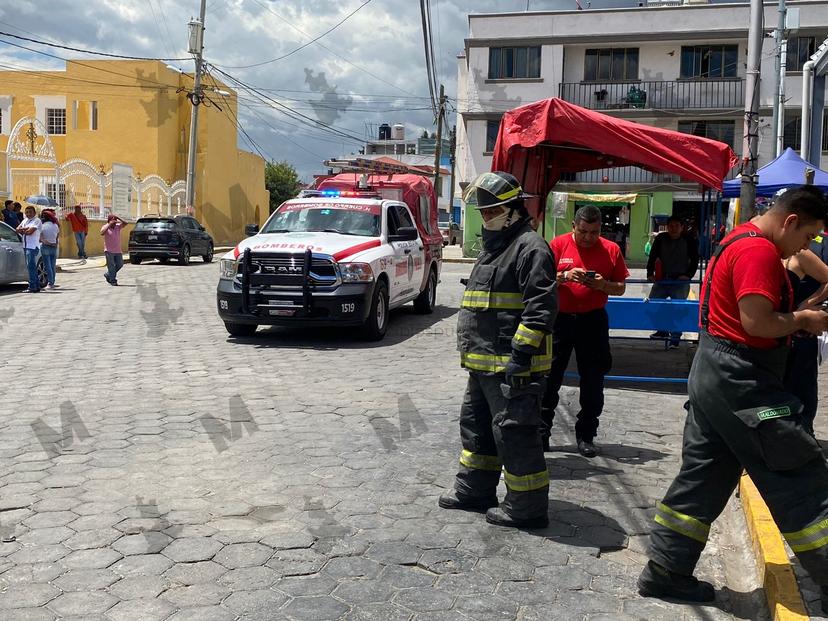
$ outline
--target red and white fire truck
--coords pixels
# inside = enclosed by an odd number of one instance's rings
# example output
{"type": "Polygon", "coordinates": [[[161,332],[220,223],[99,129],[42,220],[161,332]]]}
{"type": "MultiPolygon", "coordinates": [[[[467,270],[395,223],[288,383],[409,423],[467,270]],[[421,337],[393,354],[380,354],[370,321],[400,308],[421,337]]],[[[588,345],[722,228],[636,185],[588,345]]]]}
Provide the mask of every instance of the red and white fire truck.
{"type": "Polygon", "coordinates": [[[430,313],[434,308],[442,261],[442,238],[438,227],[436,199],[432,183],[421,174],[412,174],[404,167],[358,159],[325,163],[351,172],[338,174],[321,181],[314,190],[303,190],[298,197],[282,204],[260,229],[251,224],[248,233],[254,233],[221,259],[217,298],[218,312],[231,336],[251,336],[259,325],[304,326],[356,326],[366,340],[382,340],[388,327],[389,311],[411,301],[418,312],[430,313]]]}

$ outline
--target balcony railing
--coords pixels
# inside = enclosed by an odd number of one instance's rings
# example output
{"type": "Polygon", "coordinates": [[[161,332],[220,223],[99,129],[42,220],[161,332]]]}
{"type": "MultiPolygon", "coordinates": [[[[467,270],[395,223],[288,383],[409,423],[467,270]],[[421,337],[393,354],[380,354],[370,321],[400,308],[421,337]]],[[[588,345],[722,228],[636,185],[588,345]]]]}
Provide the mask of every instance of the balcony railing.
{"type": "Polygon", "coordinates": [[[744,79],[718,79],[711,80],[641,81],[613,82],[593,82],[561,83],[560,88],[560,98],[585,108],[597,110],[631,109],[741,109],[744,105],[744,79]]]}
{"type": "MultiPolygon", "coordinates": [[[[638,167],[629,166],[586,171],[578,173],[563,173],[558,182],[563,183],[596,184],[608,183],[625,184],[642,184],[646,185],[694,183],[684,180],[676,174],[652,172],[638,167]]],[[[735,167],[727,175],[728,180],[734,178],[739,173],[735,167]]]]}

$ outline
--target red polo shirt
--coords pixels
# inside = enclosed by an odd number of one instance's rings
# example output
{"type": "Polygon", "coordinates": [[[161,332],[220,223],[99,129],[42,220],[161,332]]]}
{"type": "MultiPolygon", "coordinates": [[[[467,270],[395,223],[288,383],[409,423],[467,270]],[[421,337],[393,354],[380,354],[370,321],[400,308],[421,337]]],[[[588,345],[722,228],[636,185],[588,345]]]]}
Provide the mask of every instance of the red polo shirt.
{"type": "MultiPolygon", "coordinates": [[[[763,296],[771,301],[775,310],[781,312],[790,312],[791,308],[781,309],[782,291],[786,287],[789,300],[793,301],[793,293],[778,250],[771,241],[760,234],[758,227],[750,222],[733,229],[720,243],[725,244],[736,235],[744,232],[753,231],[757,233],[756,237],[741,239],[723,251],[719,258],[714,260],[708,270],[713,270],[708,317],[708,332],[712,335],[760,349],[768,349],[778,345],[779,340],[750,336],[742,326],[738,303],[741,298],[754,294],[763,296]]],[[[706,277],[701,294],[701,301],[705,299],[707,284],[706,277]]]]}
{"type": "MultiPolygon", "coordinates": [[[[556,237],[550,244],[559,273],[578,267],[599,273],[606,281],[623,282],[629,274],[620,249],[618,245],[600,236],[596,244],[589,248],[581,248],[575,243],[574,234],[570,232],[556,237]]],[[[559,284],[559,311],[566,313],[583,313],[602,308],[606,305],[608,298],[606,293],[590,288],[583,284],[567,281],[559,284]]]]}

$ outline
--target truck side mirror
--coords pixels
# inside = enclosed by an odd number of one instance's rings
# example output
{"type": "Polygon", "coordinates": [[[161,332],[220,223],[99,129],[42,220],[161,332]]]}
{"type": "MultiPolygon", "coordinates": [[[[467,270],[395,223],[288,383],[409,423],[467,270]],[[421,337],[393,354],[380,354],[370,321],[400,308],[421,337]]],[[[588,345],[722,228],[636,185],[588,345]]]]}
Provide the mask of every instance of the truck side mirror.
{"type": "Polygon", "coordinates": [[[415,241],[418,237],[418,233],[416,228],[412,227],[401,227],[397,230],[396,234],[390,235],[388,237],[389,242],[408,241],[415,241]]]}
{"type": "Polygon", "coordinates": [[[257,224],[249,224],[245,226],[245,232],[246,236],[252,236],[256,235],[259,231],[259,225],[257,224]]]}

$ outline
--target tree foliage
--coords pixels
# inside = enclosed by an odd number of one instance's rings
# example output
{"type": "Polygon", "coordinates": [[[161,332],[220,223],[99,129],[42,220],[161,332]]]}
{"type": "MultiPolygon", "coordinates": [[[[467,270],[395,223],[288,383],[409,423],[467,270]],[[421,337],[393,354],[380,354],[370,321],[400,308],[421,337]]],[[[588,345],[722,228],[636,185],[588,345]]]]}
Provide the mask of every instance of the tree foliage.
{"type": "Polygon", "coordinates": [[[300,189],[300,182],[298,174],[293,165],[286,161],[280,161],[278,162],[267,162],[265,168],[265,182],[267,190],[270,192],[270,214],[283,203],[283,202],[296,196],[300,189]]]}

